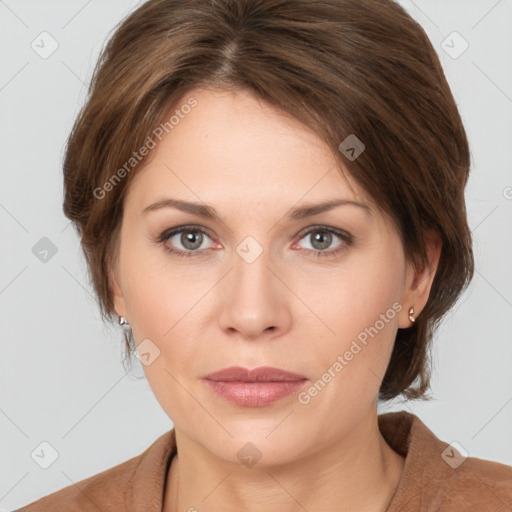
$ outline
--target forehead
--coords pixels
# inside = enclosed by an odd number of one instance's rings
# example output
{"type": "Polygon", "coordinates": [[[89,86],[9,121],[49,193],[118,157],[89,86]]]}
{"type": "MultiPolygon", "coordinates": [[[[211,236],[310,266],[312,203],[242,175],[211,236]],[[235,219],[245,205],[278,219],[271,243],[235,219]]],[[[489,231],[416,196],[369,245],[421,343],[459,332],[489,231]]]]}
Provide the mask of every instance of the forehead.
{"type": "Polygon", "coordinates": [[[295,119],[281,112],[246,90],[229,91],[196,89],[187,93],[173,106],[173,112],[193,97],[198,105],[186,111],[168,133],[164,133],[160,142],[157,138],[149,164],[139,170],[130,185],[129,196],[140,206],[167,192],[185,198],[195,195],[211,202],[223,202],[230,199],[253,204],[281,204],[285,196],[290,206],[303,200],[307,202],[319,198],[339,197],[357,200],[370,200],[364,192],[340,164],[324,141],[311,130],[295,119]]]}

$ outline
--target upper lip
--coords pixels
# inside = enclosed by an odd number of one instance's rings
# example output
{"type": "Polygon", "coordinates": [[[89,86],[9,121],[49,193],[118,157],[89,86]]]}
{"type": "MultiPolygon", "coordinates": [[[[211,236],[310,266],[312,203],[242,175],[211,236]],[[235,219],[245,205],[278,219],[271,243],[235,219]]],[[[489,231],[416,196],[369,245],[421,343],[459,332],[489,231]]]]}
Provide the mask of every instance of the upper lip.
{"type": "Polygon", "coordinates": [[[225,368],[207,375],[203,378],[210,380],[228,382],[277,382],[275,381],[288,382],[306,380],[305,376],[280,369],[266,366],[262,366],[251,370],[243,367],[233,367],[225,368]]]}

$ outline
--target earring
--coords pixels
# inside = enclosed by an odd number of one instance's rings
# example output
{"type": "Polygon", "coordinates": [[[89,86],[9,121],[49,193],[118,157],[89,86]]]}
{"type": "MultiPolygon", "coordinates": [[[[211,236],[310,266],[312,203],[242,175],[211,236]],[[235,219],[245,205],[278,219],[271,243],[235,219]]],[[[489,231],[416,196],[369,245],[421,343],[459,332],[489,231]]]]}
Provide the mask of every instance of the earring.
{"type": "Polygon", "coordinates": [[[122,316],[120,316],[119,319],[119,324],[123,326],[129,326],[129,324],[126,319],[122,316]]]}
{"type": "Polygon", "coordinates": [[[413,323],[415,323],[416,319],[414,316],[414,309],[415,308],[411,307],[408,312],[409,314],[409,320],[413,323]]]}

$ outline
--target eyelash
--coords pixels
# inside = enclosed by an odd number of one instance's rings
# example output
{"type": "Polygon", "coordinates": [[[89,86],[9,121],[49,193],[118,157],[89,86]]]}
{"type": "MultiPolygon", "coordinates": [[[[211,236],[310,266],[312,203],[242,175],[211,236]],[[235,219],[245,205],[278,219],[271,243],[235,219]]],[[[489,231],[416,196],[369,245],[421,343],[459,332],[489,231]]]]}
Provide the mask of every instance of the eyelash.
{"type": "MultiPolygon", "coordinates": [[[[341,238],[344,243],[339,248],[329,250],[301,249],[309,253],[313,253],[315,257],[333,257],[344,251],[346,248],[351,246],[353,242],[353,237],[348,232],[324,226],[314,226],[305,231],[299,233],[299,240],[310,234],[317,232],[325,232],[330,233],[341,238]]],[[[175,235],[188,231],[199,232],[209,237],[208,233],[196,226],[190,225],[170,229],[163,232],[155,242],[162,244],[167,252],[173,255],[186,258],[195,257],[203,257],[205,251],[209,251],[209,249],[184,251],[170,248],[166,242],[175,235]]]]}

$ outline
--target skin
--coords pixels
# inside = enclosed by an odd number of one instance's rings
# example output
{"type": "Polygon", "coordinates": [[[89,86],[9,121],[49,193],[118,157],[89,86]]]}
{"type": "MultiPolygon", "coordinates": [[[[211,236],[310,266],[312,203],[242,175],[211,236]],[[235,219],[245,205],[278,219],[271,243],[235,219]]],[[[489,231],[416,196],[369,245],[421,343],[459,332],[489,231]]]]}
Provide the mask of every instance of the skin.
{"type": "Polygon", "coordinates": [[[419,315],[427,300],[441,250],[439,238],[429,237],[430,264],[418,270],[406,261],[399,234],[390,219],[378,210],[354,179],[343,176],[329,148],[312,131],[245,91],[193,90],[179,104],[194,96],[199,103],[153,150],[150,162],[135,175],[125,199],[118,258],[110,276],[116,311],[130,322],[137,345],[147,338],[161,353],[143,369],[155,396],[174,424],[179,456],[173,459],[167,481],[164,511],[176,510],[293,512],[301,510],[384,511],[396,490],[405,460],[388,446],[377,428],[377,394],[390,357],[397,329],[410,327],[409,306],[419,315]],[[306,391],[345,352],[360,333],[373,324],[396,302],[403,307],[307,405],[299,402],[296,393],[265,407],[254,408],[231,404],[211,391],[202,379],[206,374],[230,366],[273,366],[307,376],[306,391]],[[142,209],[166,196],[213,206],[222,220],[209,220],[170,207],[143,214],[142,209]],[[363,202],[371,211],[347,204],[302,220],[288,220],[285,215],[293,208],[339,198],[363,202]],[[190,224],[207,232],[195,245],[179,234],[161,243],[155,242],[164,230],[190,224]],[[248,235],[254,238],[264,251],[250,264],[235,251],[248,235]],[[351,245],[334,235],[323,244],[316,242],[313,226],[336,228],[352,234],[351,245]],[[240,461],[236,454],[248,441],[257,447],[262,456],[252,468],[240,461]],[[200,257],[179,257],[164,250],[166,245],[179,251],[203,251],[200,257]],[[342,248],[339,254],[316,258],[314,253],[342,248]]]}

